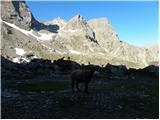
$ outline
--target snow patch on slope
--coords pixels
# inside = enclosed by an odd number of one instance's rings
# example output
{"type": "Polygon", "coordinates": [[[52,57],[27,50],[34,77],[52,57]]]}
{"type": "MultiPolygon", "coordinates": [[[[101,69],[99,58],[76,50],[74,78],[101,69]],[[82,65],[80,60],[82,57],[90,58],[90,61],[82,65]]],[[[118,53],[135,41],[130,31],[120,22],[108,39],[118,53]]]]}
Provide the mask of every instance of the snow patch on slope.
{"type": "Polygon", "coordinates": [[[28,59],[23,57],[21,58],[16,57],[15,59],[14,57],[12,61],[15,63],[20,63],[24,62],[25,63],[29,63],[31,60],[28,59]]]}
{"type": "Polygon", "coordinates": [[[23,49],[19,48],[15,48],[16,52],[17,55],[22,56],[26,53],[23,49]]]}
{"type": "Polygon", "coordinates": [[[15,63],[19,63],[19,59],[17,58],[13,58],[12,62],[13,61],[15,63]]]}
{"type": "Polygon", "coordinates": [[[82,54],[80,52],[70,49],[69,52],[73,54],[82,54]]]}
{"type": "Polygon", "coordinates": [[[12,24],[8,22],[1,20],[0,21],[1,21],[9,26],[18,30],[19,31],[20,31],[25,34],[28,35],[29,32],[16,26],[15,24],[12,24]]]}
{"type": "Polygon", "coordinates": [[[69,29],[68,31],[72,33],[77,32],[77,30],[69,29]]]}
{"type": "Polygon", "coordinates": [[[29,35],[30,35],[38,40],[52,40],[52,38],[55,34],[56,36],[56,33],[47,34],[43,33],[40,33],[36,32],[41,36],[34,35],[33,32],[35,32],[35,31],[31,29],[30,31],[25,30],[18,27],[14,24],[12,24],[2,20],[0,20],[1,21],[11,27],[14,28],[19,31],[23,33],[28,36],[29,35]]]}
{"type": "Polygon", "coordinates": [[[37,33],[38,33],[39,36],[34,35],[33,32],[35,32],[34,30],[31,29],[29,32],[30,35],[34,37],[38,40],[52,40],[52,37],[56,35],[56,33],[49,33],[51,34],[42,33],[36,32],[37,33]]]}

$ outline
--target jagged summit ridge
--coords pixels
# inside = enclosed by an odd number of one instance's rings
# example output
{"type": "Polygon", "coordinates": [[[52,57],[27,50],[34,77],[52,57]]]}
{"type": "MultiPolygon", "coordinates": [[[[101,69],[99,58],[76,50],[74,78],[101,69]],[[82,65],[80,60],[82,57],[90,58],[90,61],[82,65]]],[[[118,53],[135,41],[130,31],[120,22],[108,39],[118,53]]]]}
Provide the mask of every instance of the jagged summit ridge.
{"type": "Polygon", "coordinates": [[[68,29],[75,30],[79,29],[83,31],[84,31],[86,35],[94,39],[95,38],[94,33],[90,27],[87,22],[84,18],[83,16],[82,18],[82,16],[78,14],[79,15],[74,16],[71,20],[69,20],[64,28],[64,30],[70,30],[68,29]]]}
{"type": "Polygon", "coordinates": [[[70,20],[68,22],[65,29],[89,29],[89,25],[88,25],[86,20],[80,15],[77,15],[70,20]]]}

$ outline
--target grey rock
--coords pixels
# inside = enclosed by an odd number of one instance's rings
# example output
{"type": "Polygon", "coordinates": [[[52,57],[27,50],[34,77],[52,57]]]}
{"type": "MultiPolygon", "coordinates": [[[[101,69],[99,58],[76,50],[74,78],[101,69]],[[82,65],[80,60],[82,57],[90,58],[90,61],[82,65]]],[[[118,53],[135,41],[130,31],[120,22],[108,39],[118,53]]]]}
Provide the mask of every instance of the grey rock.
{"type": "Polygon", "coordinates": [[[92,38],[90,39],[94,39],[91,41],[96,41],[95,38],[94,33],[90,27],[87,22],[83,17],[84,16],[82,16],[78,14],[79,15],[77,15],[74,17],[68,22],[67,23],[64,27],[63,29],[67,30],[71,29],[72,30],[81,29],[85,32],[86,36],[92,38]]]}
{"type": "Polygon", "coordinates": [[[2,9],[1,14],[1,16],[2,20],[12,23],[18,26],[23,29],[30,30],[31,24],[33,18],[32,14],[29,9],[25,2],[26,1],[14,1],[11,0],[7,1],[1,1],[1,7],[2,5],[1,11],[2,9]]]}

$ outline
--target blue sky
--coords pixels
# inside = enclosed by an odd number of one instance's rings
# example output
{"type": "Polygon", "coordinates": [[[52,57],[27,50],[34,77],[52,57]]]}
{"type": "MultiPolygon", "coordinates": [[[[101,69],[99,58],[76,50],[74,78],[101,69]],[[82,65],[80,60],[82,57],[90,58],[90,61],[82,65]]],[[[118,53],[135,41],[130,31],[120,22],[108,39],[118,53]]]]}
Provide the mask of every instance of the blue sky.
{"type": "Polygon", "coordinates": [[[158,1],[122,1],[104,1],[96,2],[72,1],[27,1],[27,4],[32,12],[35,18],[41,21],[48,21],[53,19],[59,16],[60,17],[66,20],[70,19],[77,14],[81,14],[86,20],[89,20],[95,18],[99,18],[104,17],[108,18],[111,24],[114,28],[118,34],[120,39],[129,43],[140,46],[143,46],[147,44],[157,44],[158,42],[158,1]]]}

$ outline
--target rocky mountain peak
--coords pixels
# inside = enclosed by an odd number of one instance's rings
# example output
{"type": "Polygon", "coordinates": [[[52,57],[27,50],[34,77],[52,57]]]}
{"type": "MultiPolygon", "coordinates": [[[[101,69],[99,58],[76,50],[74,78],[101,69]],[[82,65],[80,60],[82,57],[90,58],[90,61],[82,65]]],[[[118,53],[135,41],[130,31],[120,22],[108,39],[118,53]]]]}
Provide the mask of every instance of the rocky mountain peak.
{"type": "Polygon", "coordinates": [[[79,14],[78,14],[72,18],[72,20],[83,21],[84,19],[84,17],[79,14]]]}
{"type": "Polygon", "coordinates": [[[69,21],[68,22],[64,28],[66,30],[71,30],[69,29],[74,30],[80,30],[84,31],[84,34],[93,40],[91,41],[94,41],[95,37],[93,30],[91,29],[87,22],[84,18],[84,17],[78,14],[78,15],[75,16],[69,21]]]}
{"type": "Polygon", "coordinates": [[[65,20],[59,17],[56,18],[51,21],[60,22],[67,22],[65,20]]]}
{"type": "Polygon", "coordinates": [[[107,18],[103,17],[103,18],[93,19],[87,22],[89,22],[89,24],[92,24],[91,26],[93,26],[93,27],[99,27],[99,28],[101,27],[104,28],[110,26],[109,21],[107,18]],[[93,23],[93,24],[92,23],[93,23]]]}
{"type": "Polygon", "coordinates": [[[30,28],[32,24],[32,22],[33,16],[25,2],[26,1],[16,1],[11,0],[7,1],[1,1],[1,16],[2,20],[12,23],[23,29],[30,30],[30,28]]]}
{"type": "Polygon", "coordinates": [[[84,17],[78,14],[79,15],[74,16],[71,20],[68,21],[66,28],[69,29],[83,29],[89,27],[86,20],[85,21],[84,17]]]}
{"type": "Polygon", "coordinates": [[[50,21],[44,22],[44,24],[49,25],[57,25],[61,28],[65,26],[67,22],[67,21],[59,17],[56,18],[50,21]]]}

